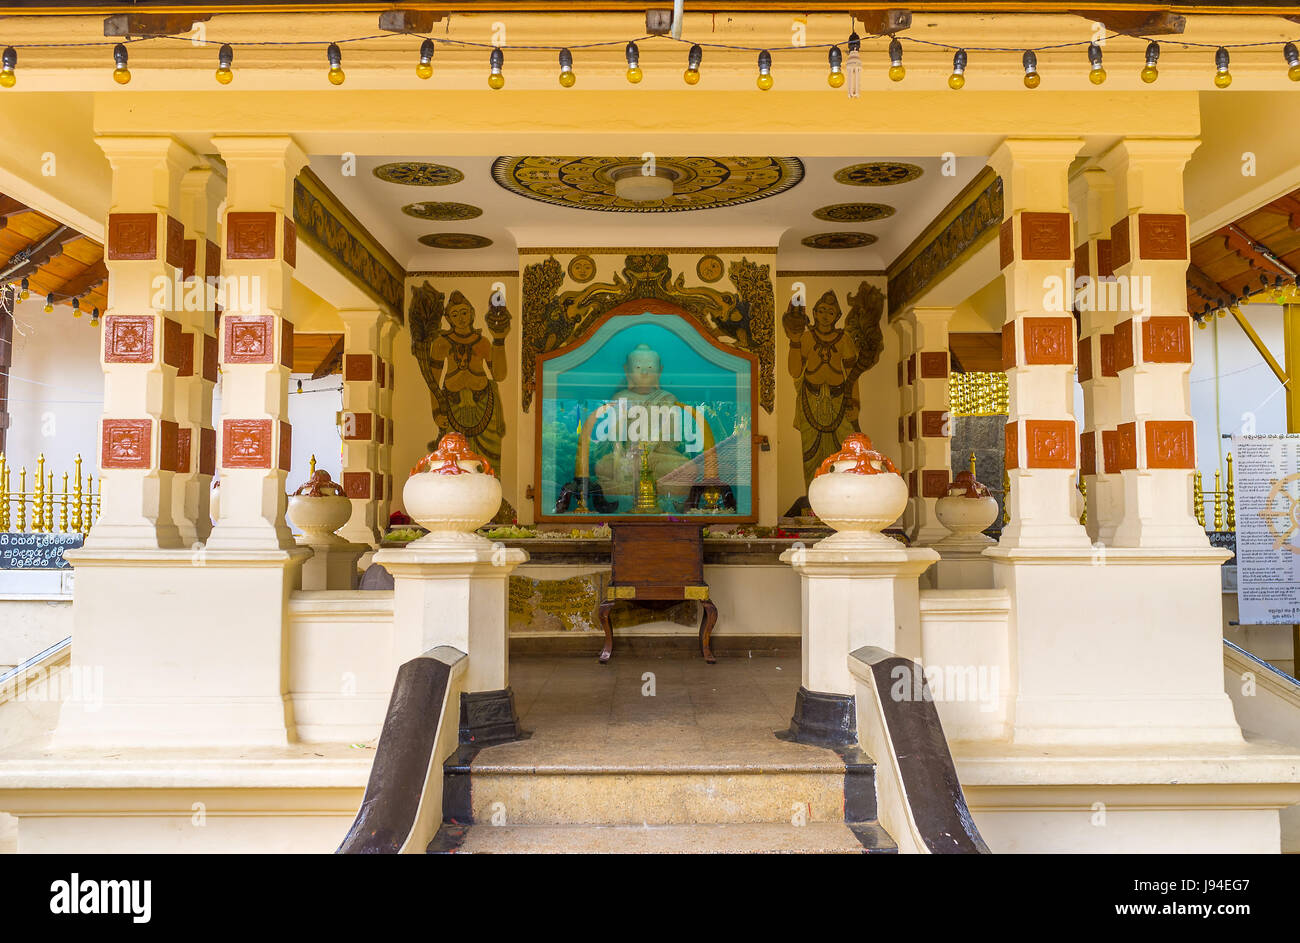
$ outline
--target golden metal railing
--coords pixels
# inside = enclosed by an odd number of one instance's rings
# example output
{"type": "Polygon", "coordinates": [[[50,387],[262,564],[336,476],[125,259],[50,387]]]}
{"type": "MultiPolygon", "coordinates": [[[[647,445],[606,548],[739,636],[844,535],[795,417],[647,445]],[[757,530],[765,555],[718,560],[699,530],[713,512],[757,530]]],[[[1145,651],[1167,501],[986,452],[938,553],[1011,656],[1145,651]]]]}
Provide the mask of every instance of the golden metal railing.
{"type": "Polygon", "coordinates": [[[953,416],[981,416],[1004,415],[1008,413],[1008,387],[1006,373],[952,373],[949,378],[949,413],[953,416]]]}
{"type": "Polygon", "coordinates": [[[1213,532],[1227,531],[1235,533],[1235,482],[1232,454],[1226,455],[1226,487],[1221,487],[1222,482],[1220,470],[1216,469],[1214,476],[1214,489],[1208,492],[1204,491],[1202,473],[1198,470],[1194,472],[1194,511],[1196,519],[1203,528],[1207,526],[1206,509],[1206,498],[1213,498],[1213,532]]]}
{"type": "Polygon", "coordinates": [[[83,476],[81,455],[77,455],[71,481],[68,473],[62,473],[61,490],[55,490],[55,473],[45,471],[45,456],[39,455],[31,491],[27,486],[28,470],[20,467],[17,491],[12,486],[12,471],[4,454],[0,452],[0,532],[87,534],[99,513],[101,493],[95,491],[94,475],[83,476]]]}

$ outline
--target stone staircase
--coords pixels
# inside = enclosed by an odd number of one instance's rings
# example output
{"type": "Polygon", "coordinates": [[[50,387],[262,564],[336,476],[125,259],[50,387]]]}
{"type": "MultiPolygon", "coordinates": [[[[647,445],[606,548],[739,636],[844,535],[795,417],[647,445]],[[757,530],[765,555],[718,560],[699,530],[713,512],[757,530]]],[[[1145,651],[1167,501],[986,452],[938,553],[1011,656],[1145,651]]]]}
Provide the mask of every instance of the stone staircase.
{"type": "MultiPolygon", "coordinates": [[[[619,682],[609,678],[610,698],[589,690],[575,694],[563,671],[551,679],[552,695],[521,693],[523,727],[531,732],[527,739],[487,747],[463,746],[444,765],[444,824],[427,850],[433,853],[893,853],[895,842],[876,821],[875,764],[856,747],[841,752],[785,741],[776,736],[786,681],[765,702],[760,687],[730,673],[772,671],[777,665],[731,665],[724,659],[706,670],[689,662],[678,676],[665,664],[654,665],[663,685],[656,699],[618,701],[619,682]]],[[[623,672],[635,678],[639,670],[629,665],[623,672]]]]}

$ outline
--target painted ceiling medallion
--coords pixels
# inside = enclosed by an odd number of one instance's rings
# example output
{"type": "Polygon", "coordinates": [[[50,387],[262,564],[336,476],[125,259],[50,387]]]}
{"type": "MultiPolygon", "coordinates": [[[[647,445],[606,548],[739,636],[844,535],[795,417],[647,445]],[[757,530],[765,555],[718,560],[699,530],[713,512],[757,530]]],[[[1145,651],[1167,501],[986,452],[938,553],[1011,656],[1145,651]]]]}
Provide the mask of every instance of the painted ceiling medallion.
{"type": "Polygon", "coordinates": [[[804,246],[816,249],[842,249],[859,248],[871,245],[877,241],[877,237],[870,234],[854,232],[829,232],[806,237],[801,241],[804,246]]]}
{"type": "Polygon", "coordinates": [[[443,186],[457,183],[465,179],[462,172],[450,166],[432,163],[407,161],[382,164],[374,168],[373,172],[376,177],[387,182],[413,186],[443,186]]]}
{"type": "Polygon", "coordinates": [[[898,162],[873,162],[852,165],[835,172],[834,179],[841,184],[860,186],[888,186],[907,182],[919,178],[924,172],[923,168],[913,164],[898,162]]]}
{"type": "Polygon", "coordinates": [[[402,213],[420,219],[442,221],[456,221],[473,219],[482,215],[482,209],[474,205],[454,202],[421,201],[402,206],[402,213]]]}
{"type": "Polygon", "coordinates": [[[717,282],[723,276],[725,269],[724,263],[717,255],[709,254],[701,257],[697,263],[696,270],[697,276],[703,281],[707,283],[717,282]]]}
{"type": "Polygon", "coordinates": [[[596,272],[596,264],[590,255],[577,255],[567,265],[567,273],[575,282],[582,283],[589,282],[594,276],[596,272]]]}
{"type": "Polygon", "coordinates": [[[895,212],[895,208],[889,205],[874,203],[842,203],[821,207],[813,212],[814,217],[820,220],[843,223],[869,222],[891,217],[895,212]]]}
{"type": "Polygon", "coordinates": [[[469,233],[449,233],[430,234],[419,237],[418,241],[425,246],[441,249],[473,249],[484,248],[492,245],[492,240],[480,235],[469,233]]]}
{"type": "Polygon", "coordinates": [[[640,158],[628,157],[499,157],[493,164],[493,178],[502,187],[521,196],[549,204],[587,210],[611,212],[656,213],[706,209],[739,205],[782,193],[803,179],[804,165],[796,158],[770,157],[703,157],[657,158],[652,176],[671,183],[671,195],[661,199],[623,199],[616,190],[616,183],[632,174],[640,174],[645,164],[640,158]]]}

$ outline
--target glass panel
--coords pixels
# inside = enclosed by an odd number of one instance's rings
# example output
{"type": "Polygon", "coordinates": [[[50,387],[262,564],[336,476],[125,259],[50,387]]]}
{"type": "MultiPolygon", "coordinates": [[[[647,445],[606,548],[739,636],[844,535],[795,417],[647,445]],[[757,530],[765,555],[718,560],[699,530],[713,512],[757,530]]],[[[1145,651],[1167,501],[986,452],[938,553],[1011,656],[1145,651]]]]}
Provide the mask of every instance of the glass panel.
{"type": "Polygon", "coordinates": [[[750,516],[754,513],[752,483],[752,363],[745,357],[719,350],[681,316],[646,313],[611,317],[576,349],[542,362],[540,386],[541,436],[541,516],[688,515],[750,516]]]}

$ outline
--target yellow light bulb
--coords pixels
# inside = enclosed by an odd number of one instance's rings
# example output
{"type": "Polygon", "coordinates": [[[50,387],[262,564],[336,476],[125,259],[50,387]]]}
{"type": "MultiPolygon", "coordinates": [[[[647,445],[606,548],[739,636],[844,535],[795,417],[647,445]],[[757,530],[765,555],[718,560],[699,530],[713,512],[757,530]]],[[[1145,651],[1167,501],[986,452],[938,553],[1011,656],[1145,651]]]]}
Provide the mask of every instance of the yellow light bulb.
{"type": "Polygon", "coordinates": [[[20,300],[27,300],[30,296],[30,291],[24,287],[20,294],[20,300]]]}
{"type": "Polygon", "coordinates": [[[80,318],[82,315],[81,309],[78,307],[73,309],[73,318],[80,318]]]}
{"type": "Polygon", "coordinates": [[[558,80],[561,87],[570,88],[576,84],[576,76],[574,72],[570,70],[560,72],[558,80]]]}
{"type": "Polygon", "coordinates": [[[491,89],[498,90],[504,87],[505,83],[505,79],[503,73],[491,73],[488,78],[488,84],[491,89]]]}
{"type": "Polygon", "coordinates": [[[337,86],[343,84],[345,80],[345,73],[340,67],[332,67],[328,73],[328,79],[330,83],[337,86]]]}
{"type": "Polygon", "coordinates": [[[1198,329],[1206,329],[1208,324],[1208,320],[1202,319],[1197,322],[1198,329]]]}
{"type": "Polygon", "coordinates": [[[957,73],[952,73],[948,79],[948,84],[951,89],[958,90],[964,87],[965,82],[964,75],[957,73]]]}
{"type": "MultiPolygon", "coordinates": [[[[1288,69],[1288,78],[1292,81],[1300,81],[1300,64],[1292,66],[1288,69]]],[[[12,79],[10,83],[12,85],[12,79]]]]}
{"type": "Polygon", "coordinates": [[[760,74],[757,78],[756,84],[759,89],[764,91],[769,90],[773,87],[774,81],[772,76],[769,72],[765,74],[760,74]]]}
{"type": "Polygon", "coordinates": [[[1107,75],[1106,71],[1100,67],[1090,70],[1088,77],[1091,83],[1095,85],[1100,85],[1105,82],[1107,75]]]}
{"type": "Polygon", "coordinates": [[[1232,80],[1231,74],[1226,71],[1221,71],[1215,73],[1214,84],[1217,88],[1226,89],[1231,84],[1232,80]]]}
{"type": "Polygon", "coordinates": [[[116,68],[113,73],[113,78],[116,83],[122,85],[128,84],[132,78],[129,69],[123,68],[116,68]]]}
{"type": "Polygon", "coordinates": [[[906,73],[905,67],[900,64],[898,65],[891,65],[888,70],[888,77],[894,82],[902,81],[906,73]]]}
{"type": "Polygon", "coordinates": [[[628,81],[633,84],[641,83],[643,76],[643,71],[637,66],[631,66],[627,69],[626,76],[628,81]]]}
{"type": "Polygon", "coordinates": [[[1024,80],[1025,87],[1032,89],[1039,87],[1041,82],[1041,78],[1039,74],[1035,72],[1025,73],[1024,80]]]}
{"type": "Polygon", "coordinates": [[[686,84],[691,85],[695,85],[699,83],[701,74],[699,70],[687,68],[683,74],[683,78],[686,84]]]}
{"type": "Polygon", "coordinates": [[[215,73],[215,78],[218,83],[223,85],[227,85],[231,83],[233,79],[233,71],[228,68],[219,68],[215,73]]]}
{"type": "Polygon", "coordinates": [[[416,68],[417,77],[421,79],[427,79],[431,78],[433,71],[431,63],[427,62],[418,62],[416,68]]]}
{"type": "Polygon", "coordinates": [[[845,82],[845,77],[843,71],[833,72],[828,74],[828,85],[833,88],[839,88],[843,86],[845,82]]]}
{"type": "Polygon", "coordinates": [[[44,313],[48,314],[53,313],[53,305],[47,302],[43,309],[44,313]]]}
{"type": "Polygon", "coordinates": [[[1141,70],[1140,75],[1141,80],[1147,84],[1154,83],[1158,77],[1158,70],[1155,66],[1147,65],[1141,70]]]}
{"type": "Polygon", "coordinates": [[[16,84],[16,75],[11,71],[0,72],[0,87],[11,88],[16,84]]]}

